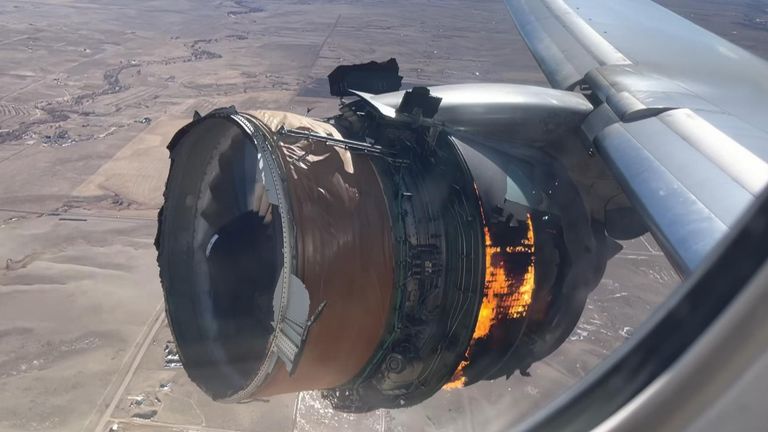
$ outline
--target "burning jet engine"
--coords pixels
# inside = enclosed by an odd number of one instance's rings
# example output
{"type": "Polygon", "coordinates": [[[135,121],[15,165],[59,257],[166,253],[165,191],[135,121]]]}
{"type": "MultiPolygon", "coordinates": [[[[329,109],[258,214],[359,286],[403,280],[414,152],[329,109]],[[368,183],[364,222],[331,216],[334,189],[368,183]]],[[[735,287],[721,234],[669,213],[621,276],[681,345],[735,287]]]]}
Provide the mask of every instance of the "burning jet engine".
{"type": "Polygon", "coordinates": [[[193,381],[214,399],[234,402],[318,388],[335,409],[350,413],[415,405],[440,390],[527,372],[529,365],[551,353],[567,338],[582,312],[587,294],[598,284],[614,244],[605,233],[610,208],[622,208],[620,191],[597,159],[590,156],[579,140],[579,127],[593,107],[581,94],[524,86],[490,84],[431,87],[378,95],[356,93],[359,98],[342,106],[338,116],[320,121],[293,114],[267,111],[239,112],[233,106],[198,116],[174,136],[169,147],[172,162],[156,242],[168,317],[185,370],[193,381]]]}

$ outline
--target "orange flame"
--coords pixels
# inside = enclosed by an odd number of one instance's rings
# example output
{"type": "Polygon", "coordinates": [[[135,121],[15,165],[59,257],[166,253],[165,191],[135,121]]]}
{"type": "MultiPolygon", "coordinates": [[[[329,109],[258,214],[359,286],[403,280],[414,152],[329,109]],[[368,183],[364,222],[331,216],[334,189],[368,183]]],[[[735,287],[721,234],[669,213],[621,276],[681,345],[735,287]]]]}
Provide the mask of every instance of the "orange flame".
{"type": "Polygon", "coordinates": [[[501,247],[493,245],[488,227],[484,227],[485,239],[485,260],[486,264],[484,294],[473,335],[465,354],[465,359],[459,364],[450,381],[442,387],[447,390],[463,387],[467,383],[463,371],[469,363],[470,356],[477,341],[488,336],[493,325],[499,321],[524,317],[532,300],[533,291],[535,287],[534,250],[534,234],[531,216],[527,216],[527,237],[517,246],[504,248],[503,252],[507,254],[522,253],[531,254],[531,261],[521,281],[516,279],[511,275],[507,275],[502,260],[503,256],[501,247]]]}

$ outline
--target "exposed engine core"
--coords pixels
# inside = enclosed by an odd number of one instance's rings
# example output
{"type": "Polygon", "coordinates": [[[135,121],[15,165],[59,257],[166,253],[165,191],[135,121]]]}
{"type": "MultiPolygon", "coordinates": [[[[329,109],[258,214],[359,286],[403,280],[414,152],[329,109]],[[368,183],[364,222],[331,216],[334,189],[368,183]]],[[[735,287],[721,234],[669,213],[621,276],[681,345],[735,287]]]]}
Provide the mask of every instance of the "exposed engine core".
{"type": "MultiPolygon", "coordinates": [[[[169,320],[183,364],[191,379],[215,400],[234,401],[319,388],[337,411],[356,412],[415,405],[443,388],[455,388],[522,371],[560,345],[580,315],[587,294],[597,283],[607,260],[601,228],[595,228],[566,172],[536,149],[517,156],[499,155],[495,149],[462,141],[434,124],[382,117],[376,107],[360,99],[343,107],[341,115],[322,122],[291,114],[265,111],[241,113],[232,108],[215,110],[180,129],[169,145],[172,161],[156,243],[169,320]],[[562,192],[545,194],[554,182],[562,192]]],[[[429,91],[408,97],[409,113],[422,116],[421,101],[429,91]]],[[[440,100],[429,100],[433,116],[440,100]]]]}

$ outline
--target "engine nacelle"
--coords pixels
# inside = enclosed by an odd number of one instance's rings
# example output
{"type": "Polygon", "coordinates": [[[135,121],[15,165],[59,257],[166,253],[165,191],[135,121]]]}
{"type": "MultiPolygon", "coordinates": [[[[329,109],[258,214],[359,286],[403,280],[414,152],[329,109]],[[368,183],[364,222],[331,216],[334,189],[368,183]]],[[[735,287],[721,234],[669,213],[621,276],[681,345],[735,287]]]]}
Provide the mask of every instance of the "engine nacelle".
{"type": "MultiPolygon", "coordinates": [[[[349,413],[415,405],[443,388],[454,388],[526,370],[531,364],[549,354],[564,341],[577,322],[588,293],[599,283],[611,245],[565,164],[545,144],[577,135],[576,126],[589,111],[585,106],[554,101],[548,111],[526,99],[483,101],[490,88],[476,88],[474,102],[466,97],[465,89],[438,88],[410,95],[409,108],[389,106],[402,94],[362,98],[342,107],[340,116],[321,121],[286,113],[263,111],[240,113],[233,108],[217,109],[182,128],[169,144],[172,162],[156,242],[168,317],[185,370],[193,381],[215,400],[234,401],[319,388],[335,408],[349,413]],[[540,122],[515,136],[516,120],[528,116],[542,117],[540,122]],[[434,95],[446,94],[436,115],[423,116],[441,102],[434,95]],[[506,135],[513,144],[526,139],[535,145],[501,145],[506,135]],[[505,114],[490,115],[489,102],[505,114]],[[467,115],[461,117],[460,93],[467,115]],[[557,129],[546,124],[559,118],[557,129]]],[[[545,100],[555,90],[539,89],[545,100]]]]}

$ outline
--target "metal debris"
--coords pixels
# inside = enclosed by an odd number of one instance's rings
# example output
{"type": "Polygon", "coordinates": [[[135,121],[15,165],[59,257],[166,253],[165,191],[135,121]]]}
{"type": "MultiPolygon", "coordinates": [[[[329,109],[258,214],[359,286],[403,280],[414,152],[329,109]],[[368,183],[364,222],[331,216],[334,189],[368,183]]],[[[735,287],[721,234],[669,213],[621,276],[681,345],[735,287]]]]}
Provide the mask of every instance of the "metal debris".
{"type": "Polygon", "coordinates": [[[375,94],[379,94],[397,91],[401,89],[403,77],[399,73],[399,66],[395,58],[391,58],[384,62],[378,62],[372,61],[364,64],[344,65],[339,66],[328,75],[328,79],[331,95],[341,97],[355,95],[350,89],[367,93],[375,94]]]}

